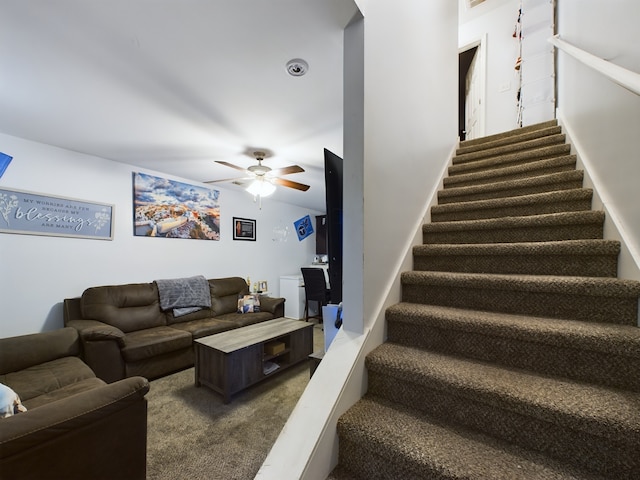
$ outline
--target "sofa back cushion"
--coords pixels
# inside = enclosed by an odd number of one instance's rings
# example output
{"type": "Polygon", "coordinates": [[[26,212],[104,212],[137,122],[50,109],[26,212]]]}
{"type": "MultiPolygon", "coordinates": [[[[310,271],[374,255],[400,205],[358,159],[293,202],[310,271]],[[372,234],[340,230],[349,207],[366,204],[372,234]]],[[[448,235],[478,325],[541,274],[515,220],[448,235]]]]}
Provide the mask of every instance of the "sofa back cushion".
{"type": "Polygon", "coordinates": [[[84,291],[81,298],[81,308],[83,318],[97,320],[121,329],[124,333],[166,325],[166,316],[160,309],[158,292],[156,284],[152,283],[129,284],[110,286],[91,287],[84,291]]]}
{"type": "Polygon", "coordinates": [[[229,278],[209,279],[209,283],[212,297],[212,303],[211,308],[216,315],[236,312],[238,307],[238,295],[244,295],[249,293],[248,287],[246,281],[240,277],[227,277],[229,278]]]}
{"type": "Polygon", "coordinates": [[[80,349],[77,330],[70,327],[66,327],[57,330],[0,339],[0,375],[23,370],[32,366],[52,361],[60,358],[79,355],[80,349]]]}

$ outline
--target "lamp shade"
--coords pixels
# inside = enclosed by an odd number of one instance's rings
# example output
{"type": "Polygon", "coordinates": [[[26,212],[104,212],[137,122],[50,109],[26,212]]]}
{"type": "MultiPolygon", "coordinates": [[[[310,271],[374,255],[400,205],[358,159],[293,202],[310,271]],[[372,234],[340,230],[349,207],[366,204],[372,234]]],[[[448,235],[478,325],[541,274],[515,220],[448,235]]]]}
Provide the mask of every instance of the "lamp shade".
{"type": "Polygon", "coordinates": [[[255,196],[264,197],[268,196],[274,193],[275,189],[276,189],[275,185],[261,177],[256,179],[245,189],[250,193],[255,196]]]}

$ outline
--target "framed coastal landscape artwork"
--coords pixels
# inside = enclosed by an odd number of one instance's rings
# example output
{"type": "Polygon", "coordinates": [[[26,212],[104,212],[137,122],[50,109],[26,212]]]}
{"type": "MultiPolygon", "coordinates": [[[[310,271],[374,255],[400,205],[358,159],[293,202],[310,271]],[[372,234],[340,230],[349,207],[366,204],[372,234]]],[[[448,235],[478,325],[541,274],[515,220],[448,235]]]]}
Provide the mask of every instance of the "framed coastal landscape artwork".
{"type": "Polygon", "coordinates": [[[139,172],[133,172],[134,236],[212,240],[220,240],[220,192],[215,189],[192,185],[139,172]]]}

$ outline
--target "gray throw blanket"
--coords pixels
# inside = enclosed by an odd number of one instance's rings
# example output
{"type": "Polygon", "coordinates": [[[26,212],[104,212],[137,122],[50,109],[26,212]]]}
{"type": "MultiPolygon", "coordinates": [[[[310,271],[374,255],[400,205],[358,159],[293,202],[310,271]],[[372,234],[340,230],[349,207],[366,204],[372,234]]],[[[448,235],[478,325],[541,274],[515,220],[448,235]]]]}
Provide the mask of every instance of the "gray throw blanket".
{"type": "Polygon", "coordinates": [[[204,276],[195,276],[186,278],[154,280],[158,288],[160,304],[161,310],[166,311],[172,309],[175,317],[177,317],[200,310],[205,307],[211,308],[211,301],[209,284],[204,276]]]}

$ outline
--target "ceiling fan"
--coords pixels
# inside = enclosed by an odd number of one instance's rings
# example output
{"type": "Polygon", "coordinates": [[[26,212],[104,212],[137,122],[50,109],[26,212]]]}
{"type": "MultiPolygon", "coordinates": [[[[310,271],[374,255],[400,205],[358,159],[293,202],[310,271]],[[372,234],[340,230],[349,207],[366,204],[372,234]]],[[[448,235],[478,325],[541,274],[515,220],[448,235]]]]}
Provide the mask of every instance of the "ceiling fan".
{"type": "Polygon", "coordinates": [[[290,188],[302,191],[307,191],[311,186],[279,177],[281,176],[296,173],[300,173],[305,171],[301,166],[294,165],[277,169],[273,169],[267,166],[262,164],[266,155],[264,151],[254,151],[253,154],[258,164],[245,168],[223,161],[216,160],[217,163],[245,172],[248,176],[236,178],[230,178],[206,182],[204,183],[239,182],[243,180],[254,180],[246,190],[255,195],[265,196],[271,193],[275,190],[275,185],[279,185],[290,188]]]}

